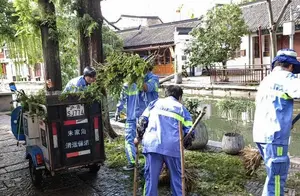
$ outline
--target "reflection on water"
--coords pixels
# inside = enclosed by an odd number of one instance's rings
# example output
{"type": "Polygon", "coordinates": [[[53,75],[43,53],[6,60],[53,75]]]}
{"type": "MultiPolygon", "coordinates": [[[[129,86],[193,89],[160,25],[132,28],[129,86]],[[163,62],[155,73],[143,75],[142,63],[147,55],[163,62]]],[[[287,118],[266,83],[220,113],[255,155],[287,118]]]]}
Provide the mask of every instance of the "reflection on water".
{"type": "MultiPolygon", "coordinates": [[[[249,111],[242,114],[236,123],[232,123],[232,121],[228,121],[228,115],[224,114],[216,105],[217,101],[213,100],[204,99],[200,98],[201,106],[207,105],[209,109],[205,120],[204,121],[207,127],[209,135],[209,140],[220,141],[222,140],[223,134],[229,132],[233,132],[235,128],[239,133],[243,135],[246,145],[256,146],[253,142],[252,135],[252,128],[254,116],[254,111],[249,111]]],[[[294,126],[291,135],[291,142],[289,151],[291,156],[300,156],[300,120],[294,126]]],[[[294,117],[300,112],[300,104],[295,102],[294,117]]],[[[234,114],[231,117],[236,119],[234,114]]]]}

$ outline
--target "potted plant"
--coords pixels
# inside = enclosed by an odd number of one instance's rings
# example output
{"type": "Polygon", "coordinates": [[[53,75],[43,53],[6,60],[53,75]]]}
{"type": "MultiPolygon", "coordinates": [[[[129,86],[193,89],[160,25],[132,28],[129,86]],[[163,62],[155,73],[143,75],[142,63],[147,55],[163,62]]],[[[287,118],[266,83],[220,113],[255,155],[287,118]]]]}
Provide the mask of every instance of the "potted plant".
{"type": "MultiPolygon", "coordinates": [[[[192,145],[189,149],[191,150],[202,149],[207,145],[208,141],[208,132],[206,127],[204,123],[203,122],[199,122],[195,128],[194,130],[195,132],[195,138],[193,142],[192,141],[192,145]]],[[[194,122],[199,115],[201,111],[200,106],[200,101],[197,99],[188,99],[184,101],[184,104],[187,109],[190,113],[193,121],[194,122]]]]}
{"type": "Polygon", "coordinates": [[[251,101],[245,100],[236,100],[231,98],[228,98],[218,101],[217,105],[223,114],[225,113],[227,117],[227,119],[231,124],[233,129],[232,132],[225,133],[223,136],[222,141],[222,148],[225,153],[235,155],[239,153],[245,146],[244,140],[243,136],[239,133],[239,129],[238,125],[243,113],[246,114],[243,112],[248,112],[252,105],[251,101]]]}

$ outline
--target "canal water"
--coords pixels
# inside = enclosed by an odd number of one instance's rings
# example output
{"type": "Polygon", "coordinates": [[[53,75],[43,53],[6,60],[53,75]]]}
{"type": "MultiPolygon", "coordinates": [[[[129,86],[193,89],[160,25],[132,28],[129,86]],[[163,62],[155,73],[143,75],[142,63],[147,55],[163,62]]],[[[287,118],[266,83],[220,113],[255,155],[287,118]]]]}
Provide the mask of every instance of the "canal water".
{"type": "MultiPolygon", "coordinates": [[[[252,130],[254,115],[254,110],[248,112],[243,114],[237,119],[233,119],[236,123],[232,123],[232,121],[229,121],[227,116],[218,108],[217,104],[218,100],[224,99],[226,98],[203,97],[184,97],[184,99],[197,99],[200,103],[200,108],[207,105],[207,112],[203,120],[208,130],[209,140],[218,141],[222,142],[222,138],[225,133],[232,132],[235,130],[239,133],[243,135],[246,145],[256,146],[253,142],[252,135],[252,130]]],[[[293,130],[291,132],[291,141],[289,149],[290,156],[300,156],[300,119],[294,126],[293,130]]],[[[116,106],[116,101],[111,101],[109,107],[111,111],[111,116],[113,118],[116,106]]],[[[300,111],[300,102],[295,102],[294,109],[294,118],[300,111]]],[[[232,117],[234,118],[237,116],[233,114],[232,117]]]]}
{"type": "MultiPolygon", "coordinates": [[[[223,113],[218,107],[217,104],[218,100],[207,97],[206,98],[200,97],[195,98],[200,101],[200,107],[207,106],[208,108],[207,112],[206,117],[203,121],[206,125],[208,130],[209,140],[221,141],[224,134],[228,132],[233,132],[235,129],[239,133],[243,135],[246,145],[256,146],[253,142],[252,135],[252,130],[254,115],[254,110],[248,112],[241,115],[238,119],[233,115],[232,115],[236,123],[232,123],[232,121],[228,120],[228,116],[223,113]]],[[[293,130],[291,132],[291,139],[290,143],[289,152],[291,156],[300,156],[300,119],[294,126],[293,130]]],[[[300,103],[296,102],[294,106],[294,118],[300,111],[300,103]]]]}

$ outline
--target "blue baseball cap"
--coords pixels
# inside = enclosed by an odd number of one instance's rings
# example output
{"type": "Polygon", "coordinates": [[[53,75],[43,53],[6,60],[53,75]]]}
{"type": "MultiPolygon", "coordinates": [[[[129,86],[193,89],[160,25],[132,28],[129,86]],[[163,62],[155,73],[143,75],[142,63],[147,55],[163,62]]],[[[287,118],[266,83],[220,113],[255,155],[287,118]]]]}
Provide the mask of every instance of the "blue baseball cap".
{"type": "Polygon", "coordinates": [[[274,67],[276,61],[283,63],[288,63],[294,65],[293,74],[297,74],[300,73],[300,63],[297,59],[297,54],[295,50],[291,49],[282,49],[277,52],[277,56],[273,59],[272,64],[272,69],[273,71],[274,67]]]}

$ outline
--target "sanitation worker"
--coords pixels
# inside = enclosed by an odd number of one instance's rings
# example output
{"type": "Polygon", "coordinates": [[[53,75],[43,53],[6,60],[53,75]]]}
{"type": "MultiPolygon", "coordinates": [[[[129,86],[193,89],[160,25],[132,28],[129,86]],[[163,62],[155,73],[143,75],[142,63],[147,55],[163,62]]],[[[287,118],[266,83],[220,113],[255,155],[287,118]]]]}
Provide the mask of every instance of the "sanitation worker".
{"type": "Polygon", "coordinates": [[[158,99],[158,87],[159,83],[158,76],[152,73],[153,65],[147,71],[146,75],[144,79],[143,89],[139,90],[136,84],[134,84],[130,87],[126,84],[123,89],[120,101],[117,105],[117,109],[115,115],[116,120],[120,117],[120,113],[123,109],[125,104],[127,105],[126,110],[126,114],[127,116],[125,126],[125,151],[128,162],[128,164],[122,168],[126,171],[134,170],[135,165],[135,161],[136,151],[134,143],[134,139],[136,136],[136,126],[137,120],[142,113],[151,101],[158,99]]]}
{"type": "Polygon", "coordinates": [[[120,113],[123,109],[125,104],[126,106],[126,113],[125,134],[125,151],[128,162],[128,164],[122,168],[126,171],[129,171],[134,169],[135,163],[135,158],[136,152],[134,144],[134,140],[136,133],[136,126],[138,106],[138,97],[139,91],[136,84],[134,84],[128,85],[126,82],[123,87],[120,99],[117,105],[117,109],[115,115],[115,120],[117,121],[120,115],[120,113]]]}
{"type": "MultiPolygon", "coordinates": [[[[134,142],[137,146],[142,141],[143,149],[143,153],[145,157],[145,169],[144,173],[145,181],[144,195],[149,196],[158,196],[158,184],[160,173],[164,162],[170,171],[171,181],[171,185],[172,195],[177,196],[182,196],[181,171],[180,149],[179,122],[183,123],[182,124],[184,135],[187,134],[192,125],[192,119],[190,114],[186,108],[181,104],[183,91],[179,86],[167,86],[166,93],[166,97],[158,99],[150,103],[139,119],[137,131],[138,135],[134,142]]],[[[193,135],[185,141],[184,145],[186,148],[191,145],[194,136],[193,135]]]]}
{"type": "Polygon", "coordinates": [[[158,96],[159,81],[159,77],[156,75],[152,73],[153,65],[147,71],[144,81],[143,89],[139,94],[139,104],[138,117],[141,115],[148,105],[151,102],[157,99],[158,99],[159,95],[158,96]]]}
{"type": "Polygon", "coordinates": [[[282,49],[277,52],[277,56],[273,59],[272,66],[272,72],[266,77],[262,81],[258,89],[256,97],[256,108],[253,129],[253,138],[257,145],[266,166],[267,176],[263,191],[263,195],[270,196],[284,196],[284,188],[288,173],[290,161],[288,155],[288,150],[290,134],[292,125],[293,105],[293,99],[300,98],[300,80],[293,75],[300,73],[300,62],[296,61],[297,54],[294,50],[288,49],[282,49]]]}
{"type": "Polygon", "coordinates": [[[92,67],[90,67],[88,66],[84,68],[83,75],[72,79],[68,82],[63,92],[75,92],[83,90],[89,85],[94,82],[95,82],[96,76],[96,70],[92,67]]]}

